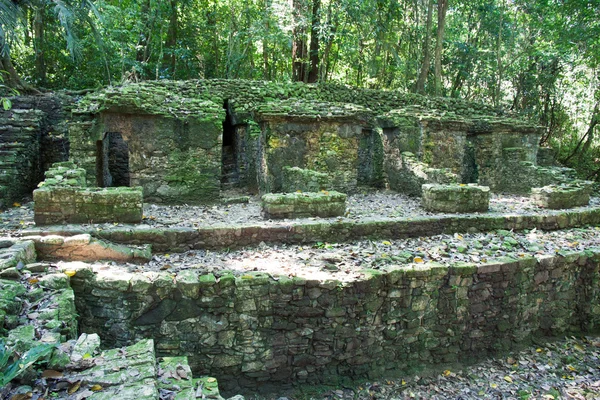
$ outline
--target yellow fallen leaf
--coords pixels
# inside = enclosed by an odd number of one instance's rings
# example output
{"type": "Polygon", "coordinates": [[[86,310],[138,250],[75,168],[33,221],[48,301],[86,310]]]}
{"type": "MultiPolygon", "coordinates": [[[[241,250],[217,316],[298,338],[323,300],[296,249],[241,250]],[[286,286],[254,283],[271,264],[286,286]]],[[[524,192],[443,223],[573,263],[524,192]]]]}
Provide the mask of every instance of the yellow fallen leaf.
{"type": "Polygon", "coordinates": [[[423,259],[422,258],[417,256],[417,258],[416,256],[413,260],[413,262],[418,263],[423,263],[423,259]]]}
{"type": "Polygon", "coordinates": [[[85,353],[82,358],[84,359],[88,359],[92,357],[91,354],[87,353],[85,353]]]}
{"type": "Polygon", "coordinates": [[[582,345],[578,344],[574,344],[576,345],[574,346],[576,350],[581,351],[585,351],[585,349],[582,345]]]}
{"type": "Polygon", "coordinates": [[[216,378],[210,377],[205,380],[209,383],[213,383],[216,382],[216,378]]]}
{"type": "Polygon", "coordinates": [[[510,376],[506,376],[505,375],[504,380],[509,383],[513,383],[513,381],[511,377],[510,376]]]}
{"type": "Polygon", "coordinates": [[[495,389],[499,386],[495,383],[491,383],[490,386],[491,388],[495,389]]]}
{"type": "Polygon", "coordinates": [[[449,370],[444,370],[442,374],[443,376],[448,377],[451,373],[451,371],[449,370]]]}
{"type": "Polygon", "coordinates": [[[21,207],[21,204],[17,202],[14,202],[13,205],[15,207],[21,207]]]}
{"type": "Polygon", "coordinates": [[[72,394],[76,392],[80,388],[81,384],[81,381],[76,381],[78,382],[73,383],[69,388],[67,392],[69,393],[67,394],[72,394]]]}
{"type": "Polygon", "coordinates": [[[541,348],[537,348],[536,351],[537,353],[541,353],[543,350],[541,348]]]}
{"type": "Polygon", "coordinates": [[[101,391],[103,390],[102,386],[101,386],[97,384],[90,387],[91,392],[92,391],[96,391],[94,392],[101,391]]]}
{"type": "Polygon", "coordinates": [[[35,284],[39,282],[39,279],[35,278],[30,278],[28,281],[29,284],[35,284]]]}
{"type": "Polygon", "coordinates": [[[574,366],[568,365],[567,368],[568,370],[574,372],[572,371],[576,371],[576,368],[572,367],[574,366]]]}
{"type": "Polygon", "coordinates": [[[405,380],[402,380],[401,383],[402,385],[406,385],[407,384],[405,380]]]}
{"type": "Polygon", "coordinates": [[[383,241],[382,244],[388,246],[392,244],[391,242],[386,240],[387,241],[383,241]]]}
{"type": "Polygon", "coordinates": [[[75,275],[76,273],[76,271],[74,270],[64,270],[63,273],[68,276],[71,277],[75,275]]]}

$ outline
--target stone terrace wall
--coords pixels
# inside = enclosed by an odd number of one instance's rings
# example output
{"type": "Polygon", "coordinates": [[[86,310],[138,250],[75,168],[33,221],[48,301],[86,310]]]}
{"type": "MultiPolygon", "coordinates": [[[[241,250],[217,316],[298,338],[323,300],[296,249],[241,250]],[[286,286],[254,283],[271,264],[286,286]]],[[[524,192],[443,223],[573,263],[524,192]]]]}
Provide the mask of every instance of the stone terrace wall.
{"type": "Polygon", "coordinates": [[[216,374],[228,390],[269,390],[269,386],[293,382],[316,384],[323,383],[334,384],[340,377],[367,378],[414,372],[423,366],[469,360],[528,341],[534,335],[562,335],[567,333],[597,331],[600,323],[599,249],[550,257],[494,260],[482,265],[462,264],[446,267],[436,264],[393,267],[386,271],[365,270],[365,279],[355,282],[321,281],[253,273],[238,277],[225,273],[221,276],[199,275],[193,270],[183,271],[176,276],[166,273],[132,274],[100,270],[99,275],[81,269],[72,279],[82,331],[97,332],[109,346],[122,346],[145,337],[154,337],[159,355],[187,355],[194,372],[216,374]]]}

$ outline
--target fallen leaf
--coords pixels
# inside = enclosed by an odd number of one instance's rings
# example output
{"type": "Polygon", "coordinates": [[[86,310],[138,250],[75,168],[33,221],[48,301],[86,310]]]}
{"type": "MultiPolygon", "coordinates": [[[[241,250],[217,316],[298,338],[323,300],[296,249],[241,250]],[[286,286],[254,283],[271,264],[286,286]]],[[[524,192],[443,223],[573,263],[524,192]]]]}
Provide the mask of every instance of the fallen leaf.
{"type": "Polygon", "coordinates": [[[418,257],[414,257],[413,262],[418,263],[423,263],[423,259],[422,258],[417,256],[418,257]]]}
{"type": "Polygon", "coordinates": [[[44,370],[42,374],[42,378],[57,379],[63,377],[63,373],[59,371],[53,370],[44,370]]]}
{"type": "Polygon", "coordinates": [[[103,389],[101,385],[96,384],[96,385],[91,386],[90,389],[90,390],[95,392],[102,391],[103,389]]]}
{"type": "Polygon", "coordinates": [[[506,376],[505,375],[504,380],[509,383],[513,383],[513,381],[511,377],[510,376],[506,376]]]}
{"type": "Polygon", "coordinates": [[[64,274],[70,277],[74,276],[76,273],[76,271],[74,270],[67,270],[63,271],[64,274]]]}
{"type": "Polygon", "coordinates": [[[450,376],[451,372],[450,370],[444,370],[442,374],[442,375],[446,377],[450,376]]]}
{"type": "Polygon", "coordinates": [[[76,381],[78,382],[73,383],[69,388],[67,392],[69,393],[67,394],[72,394],[79,390],[79,389],[81,385],[81,381],[76,381]]]}
{"type": "Polygon", "coordinates": [[[10,400],[24,400],[31,399],[33,396],[33,394],[30,390],[29,392],[22,394],[16,394],[11,397],[10,400]]]}

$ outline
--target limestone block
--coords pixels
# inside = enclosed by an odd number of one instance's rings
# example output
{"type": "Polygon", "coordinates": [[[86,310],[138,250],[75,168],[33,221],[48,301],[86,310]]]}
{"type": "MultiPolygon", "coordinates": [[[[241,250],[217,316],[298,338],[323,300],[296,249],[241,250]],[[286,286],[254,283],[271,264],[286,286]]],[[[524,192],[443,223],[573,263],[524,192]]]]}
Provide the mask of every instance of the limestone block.
{"type": "Polygon", "coordinates": [[[329,217],[344,216],[346,209],[346,194],[335,192],[329,192],[324,191],[320,192],[277,194],[267,194],[262,197],[262,210],[266,218],[291,218],[314,217],[321,217],[325,218],[329,217]]]}
{"type": "Polygon", "coordinates": [[[467,185],[461,184],[440,185],[436,184],[423,184],[422,189],[423,194],[422,201],[423,207],[427,210],[437,212],[462,213],[469,212],[484,212],[488,210],[489,206],[489,199],[490,191],[489,187],[470,184],[467,185]]]}
{"type": "Polygon", "coordinates": [[[35,242],[35,249],[40,259],[53,260],[87,261],[110,260],[128,262],[147,262],[152,258],[151,249],[149,245],[139,248],[116,244],[91,237],[88,233],[69,237],[64,237],[55,235],[47,236],[29,236],[25,239],[35,242]]]}
{"type": "Polygon", "coordinates": [[[531,199],[537,206],[552,209],[565,209],[588,205],[592,188],[592,182],[588,181],[577,181],[569,184],[551,185],[538,188],[532,188],[531,199]]]}

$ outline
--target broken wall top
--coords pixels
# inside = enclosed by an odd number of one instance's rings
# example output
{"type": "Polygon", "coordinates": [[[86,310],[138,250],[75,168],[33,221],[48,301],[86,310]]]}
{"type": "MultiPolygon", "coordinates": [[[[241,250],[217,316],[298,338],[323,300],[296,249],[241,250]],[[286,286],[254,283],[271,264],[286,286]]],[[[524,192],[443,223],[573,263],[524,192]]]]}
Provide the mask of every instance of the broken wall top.
{"type": "Polygon", "coordinates": [[[109,87],[85,96],[73,112],[81,114],[95,114],[103,112],[134,113],[148,114],[180,119],[193,118],[209,119],[214,118],[221,120],[225,117],[223,106],[227,101],[235,123],[240,123],[286,116],[296,118],[348,118],[358,120],[371,119],[375,116],[384,116],[383,121],[393,122],[393,110],[400,110],[396,114],[414,115],[418,117],[448,121],[475,121],[469,125],[475,130],[479,126],[488,127],[501,122],[516,129],[536,129],[533,125],[521,120],[506,117],[501,109],[489,105],[452,98],[431,97],[391,90],[367,89],[332,83],[309,85],[299,82],[282,83],[261,81],[213,79],[215,80],[161,81],[149,81],[117,87],[109,87]]]}

